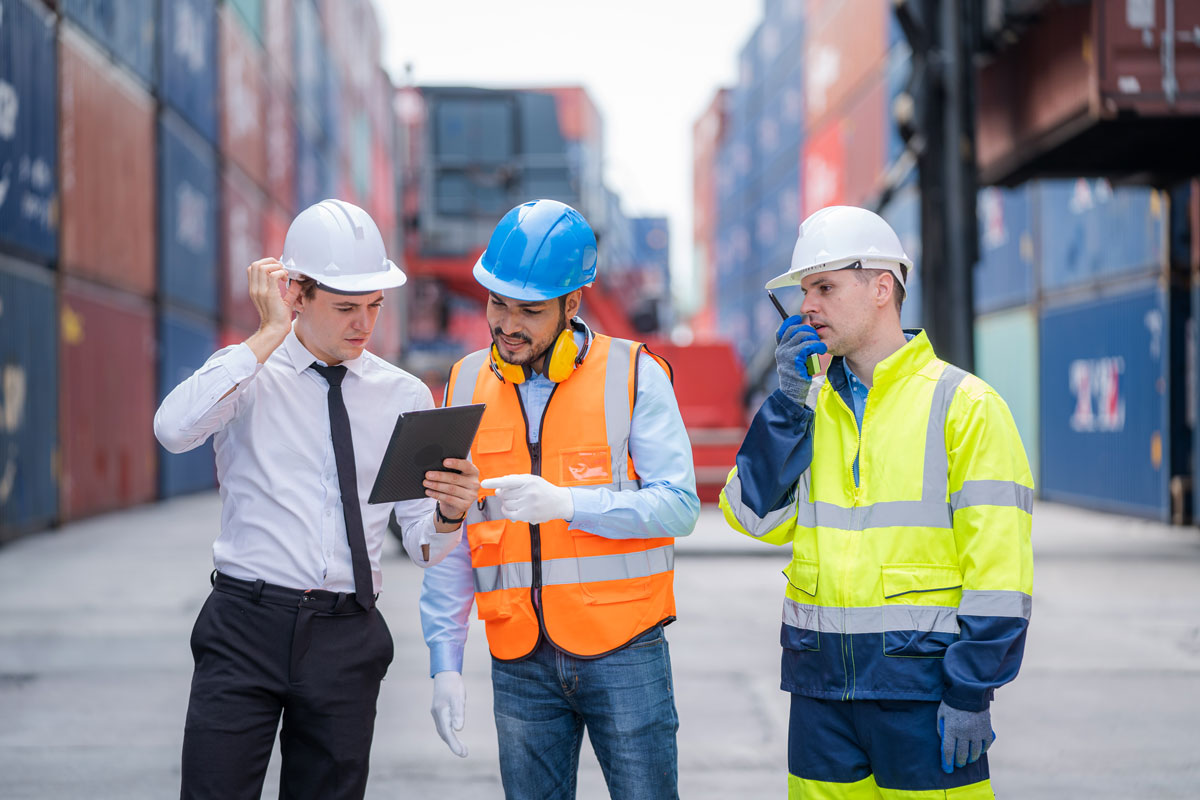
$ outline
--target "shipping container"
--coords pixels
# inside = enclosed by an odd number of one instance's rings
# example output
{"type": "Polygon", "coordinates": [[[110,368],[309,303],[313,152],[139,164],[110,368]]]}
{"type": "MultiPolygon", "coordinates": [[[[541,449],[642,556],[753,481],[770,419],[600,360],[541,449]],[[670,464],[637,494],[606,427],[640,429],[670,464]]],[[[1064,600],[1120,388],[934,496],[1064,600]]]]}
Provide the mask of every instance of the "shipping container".
{"type": "Polygon", "coordinates": [[[269,94],[269,102],[266,112],[267,129],[265,134],[267,191],[271,198],[289,211],[293,209],[296,197],[295,169],[297,160],[296,143],[296,127],[293,115],[290,90],[277,84],[269,94]]]}
{"type": "Polygon", "coordinates": [[[978,314],[1033,303],[1036,295],[1034,267],[1033,214],[1030,198],[1032,190],[1028,185],[1011,189],[988,187],[979,191],[976,205],[980,259],[974,269],[974,308],[978,314]]]}
{"type": "Polygon", "coordinates": [[[292,0],[263,0],[264,42],[271,82],[275,87],[287,87],[289,99],[295,82],[295,73],[293,45],[293,30],[294,24],[292,0]]]}
{"type": "Polygon", "coordinates": [[[1146,174],[1189,176],[1200,172],[1200,152],[1191,147],[1163,146],[1164,142],[1194,140],[1200,129],[1200,52],[1193,32],[1200,26],[1200,3],[1171,0],[1110,0],[1106,2],[1049,4],[1016,42],[1010,42],[978,72],[977,150],[982,182],[1012,184],[1033,177],[1089,174],[1111,176],[1146,174]]]}
{"type": "Polygon", "coordinates": [[[1040,324],[1039,370],[1042,497],[1048,499],[1167,521],[1170,517],[1169,486],[1172,442],[1168,412],[1168,386],[1176,379],[1167,368],[1170,349],[1179,345],[1169,337],[1167,294],[1156,281],[1133,287],[1112,287],[1112,295],[1043,308],[1040,324]]]}
{"type": "Polygon", "coordinates": [[[265,253],[266,200],[261,191],[233,165],[227,165],[222,177],[224,262],[221,319],[225,326],[249,334],[257,329],[260,321],[259,315],[248,294],[247,268],[253,262],[269,255],[278,257],[281,253],[265,253]]]}
{"type": "Polygon", "coordinates": [[[63,271],[143,295],[152,296],[155,286],[155,120],[153,99],[81,34],[63,26],[60,37],[60,134],[62,227],[60,264],[63,271]]]}
{"type": "MultiPolygon", "coordinates": [[[[164,309],[160,314],[158,322],[158,400],[160,404],[168,393],[194,373],[217,349],[216,326],[210,321],[171,309],[164,309]]],[[[159,497],[165,498],[212,489],[216,484],[213,444],[211,438],[202,445],[185,453],[173,454],[158,446],[159,467],[158,482],[159,497]]]]}
{"type": "Polygon", "coordinates": [[[210,142],[215,144],[217,140],[216,96],[217,92],[217,24],[214,0],[172,0],[161,4],[160,55],[161,72],[160,91],[163,102],[172,107],[210,142]]]}
{"type": "Polygon", "coordinates": [[[50,525],[58,514],[59,491],[58,458],[58,353],[53,272],[38,266],[6,259],[0,260],[0,463],[0,542],[50,525]]]}
{"type": "Polygon", "coordinates": [[[153,314],[149,302],[132,295],[70,278],[63,283],[60,299],[59,423],[61,434],[61,517],[65,522],[150,501],[156,494],[156,446],[152,426],[155,392],[154,365],[156,352],[153,314]]]}
{"type": "Polygon", "coordinates": [[[318,143],[322,138],[320,113],[324,99],[324,76],[327,58],[321,34],[320,22],[314,0],[296,0],[293,6],[293,73],[296,86],[296,105],[297,121],[304,138],[318,143]]]}
{"type": "Polygon", "coordinates": [[[297,213],[311,205],[333,196],[334,192],[327,160],[321,147],[313,143],[298,129],[295,140],[296,152],[296,162],[294,178],[295,186],[295,208],[297,213]]]}
{"type": "Polygon", "coordinates": [[[6,248],[43,263],[54,260],[58,251],[59,206],[57,168],[57,66],[54,41],[54,18],[40,4],[29,0],[1,0],[0,10],[0,80],[8,87],[0,133],[0,173],[4,189],[0,194],[0,240],[6,248]]]}
{"type": "Polygon", "coordinates": [[[1040,280],[1043,291],[1050,292],[1128,274],[1144,273],[1161,274],[1165,264],[1167,223],[1164,199],[1159,191],[1142,187],[1113,187],[1107,180],[1072,179],[1039,181],[1036,187],[1037,249],[1040,266],[1040,280]]]}
{"type": "Polygon", "coordinates": [[[239,166],[261,187],[267,186],[266,151],[266,111],[268,100],[263,54],[257,43],[235,18],[235,12],[227,5],[218,12],[221,51],[221,149],[224,155],[239,166]]]}
{"type": "Polygon", "coordinates": [[[806,27],[805,88],[806,119],[809,132],[819,128],[829,119],[842,115],[852,97],[870,77],[880,74],[887,55],[891,4],[884,0],[850,0],[846,2],[831,2],[827,0],[809,0],[806,27]]]}
{"type": "Polygon", "coordinates": [[[236,11],[236,19],[258,44],[265,40],[263,31],[264,17],[263,0],[227,0],[228,4],[236,11]]]}
{"type": "Polygon", "coordinates": [[[1035,487],[1040,486],[1039,375],[1038,310],[1036,306],[1024,306],[978,316],[975,321],[974,332],[975,374],[995,389],[1009,407],[1018,430],[1035,480],[1035,487]]]}
{"type": "Polygon", "coordinates": [[[895,231],[905,252],[914,263],[906,281],[906,293],[901,312],[902,326],[907,329],[923,327],[922,308],[922,281],[921,258],[922,250],[921,227],[921,206],[920,195],[915,184],[909,184],[895,194],[879,213],[895,231]]]}
{"type": "Polygon", "coordinates": [[[158,275],[160,299],[214,317],[218,314],[218,265],[220,258],[218,246],[219,192],[217,178],[216,155],[208,144],[184,122],[169,111],[164,111],[159,122],[159,242],[158,275]]]}
{"type": "Polygon", "coordinates": [[[62,0],[60,8],[64,16],[77,24],[102,47],[135,73],[143,81],[152,88],[155,82],[156,32],[156,11],[159,4],[156,0],[62,0]]]}

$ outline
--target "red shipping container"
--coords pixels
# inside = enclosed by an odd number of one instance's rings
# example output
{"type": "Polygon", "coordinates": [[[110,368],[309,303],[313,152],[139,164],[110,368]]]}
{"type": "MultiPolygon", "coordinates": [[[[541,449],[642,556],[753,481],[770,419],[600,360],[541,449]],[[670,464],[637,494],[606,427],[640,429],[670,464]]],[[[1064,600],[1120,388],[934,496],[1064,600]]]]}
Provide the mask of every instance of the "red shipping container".
{"type": "Polygon", "coordinates": [[[223,216],[222,222],[225,266],[222,284],[222,307],[221,318],[225,326],[249,332],[256,330],[260,321],[258,313],[248,295],[247,267],[254,261],[267,256],[279,257],[282,251],[270,252],[266,250],[264,238],[266,209],[266,199],[260,190],[235,167],[227,165],[222,178],[223,216]]]}
{"type": "Polygon", "coordinates": [[[152,425],[154,411],[156,347],[151,303],[138,297],[74,279],[65,280],[60,297],[60,348],[61,514],[64,522],[154,500],[156,492],[156,448],[152,425]]]}
{"type": "Polygon", "coordinates": [[[289,212],[294,211],[295,197],[296,130],[291,108],[291,89],[278,84],[269,93],[269,102],[266,113],[267,129],[265,133],[267,189],[272,199],[289,212]]]}
{"type": "Polygon", "coordinates": [[[845,193],[845,159],[841,127],[837,119],[814,133],[803,144],[803,163],[804,217],[825,206],[843,204],[845,193]]]}
{"type": "Polygon", "coordinates": [[[60,131],[62,216],[60,261],[63,273],[81,276],[150,297],[155,291],[155,211],[156,207],[154,102],[149,95],[82,35],[63,25],[60,40],[60,131]]]}
{"type": "Polygon", "coordinates": [[[390,258],[399,263],[400,251],[396,205],[397,178],[391,153],[380,138],[375,137],[372,141],[370,189],[367,210],[379,228],[390,258]]]}
{"type": "Polygon", "coordinates": [[[804,193],[804,217],[825,206],[836,204],[870,205],[882,185],[886,170],[886,127],[888,123],[885,75],[881,69],[876,75],[870,76],[841,113],[813,132],[803,145],[804,193]]]}
{"type": "Polygon", "coordinates": [[[380,357],[394,363],[398,361],[402,348],[402,331],[404,294],[405,288],[385,289],[383,305],[368,345],[369,350],[380,357]]]}
{"type": "Polygon", "coordinates": [[[806,129],[812,131],[830,116],[840,114],[849,97],[866,78],[881,71],[887,54],[889,25],[892,11],[888,0],[847,0],[835,3],[830,0],[809,0],[806,16],[808,22],[805,61],[805,99],[806,129]]]}
{"type": "Polygon", "coordinates": [[[227,157],[236,163],[261,186],[267,186],[266,153],[266,109],[269,94],[266,85],[263,54],[255,42],[234,16],[235,11],[226,4],[218,11],[221,74],[220,89],[221,124],[221,148],[227,157]]]}
{"type": "Polygon", "coordinates": [[[268,68],[273,86],[287,86],[287,95],[289,99],[294,82],[293,19],[293,0],[264,0],[263,6],[265,50],[267,54],[268,68]]]}

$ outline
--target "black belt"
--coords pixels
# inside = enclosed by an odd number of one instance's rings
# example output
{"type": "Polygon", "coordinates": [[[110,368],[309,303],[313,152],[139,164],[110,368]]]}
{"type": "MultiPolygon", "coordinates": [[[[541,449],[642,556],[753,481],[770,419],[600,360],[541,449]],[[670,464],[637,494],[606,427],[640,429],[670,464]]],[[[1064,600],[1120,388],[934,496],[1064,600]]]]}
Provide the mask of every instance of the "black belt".
{"type": "Polygon", "coordinates": [[[363,610],[356,600],[356,593],[336,592],[319,589],[302,590],[274,585],[260,579],[254,581],[238,579],[215,570],[209,578],[215,590],[260,602],[293,607],[302,607],[320,611],[339,613],[349,613],[363,610]]]}

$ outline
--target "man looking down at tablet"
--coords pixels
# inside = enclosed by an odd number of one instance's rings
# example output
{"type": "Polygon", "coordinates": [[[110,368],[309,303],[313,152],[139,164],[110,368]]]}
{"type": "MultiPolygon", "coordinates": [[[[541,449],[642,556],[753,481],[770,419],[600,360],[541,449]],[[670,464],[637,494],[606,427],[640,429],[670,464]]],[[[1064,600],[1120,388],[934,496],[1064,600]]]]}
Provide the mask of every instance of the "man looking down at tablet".
{"type": "Polygon", "coordinates": [[[699,514],[690,446],[671,386],[669,367],[640,344],[595,333],[577,316],[583,291],[596,277],[596,239],[580,213],[557,201],[539,200],[516,207],[501,219],[473,273],[489,293],[486,315],[494,346],[468,355],[452,368],[446,393],[447,406],[487,403],[471,452],[489,495],[468,511],[465,541],[425,575],[420,609],[434,677],[433,714],[439,734],[459,757],[468,752],[455,733],[464,725],[465,695],[461,672],[469,611],[475,603],[489,639],[502,783],[508,800],[573,798],[583,730],[586,726],[613,798],[677,798],[676,715],[664,625],[674,620],[673,538],[691,533],[699,514]]]}
{"type": "Polygon", "coordinates": [[[462,517],[479,493],[478,472],[469,460],[447,459],[444,466],[462,472],[427,472],[427,497],[384,506],[365,503],[398,413],[433,407],[431,393],[418,379],[365,351],[387,288],[402,286],[406,275],[388,259],[377,227],[364,210],[340,200],[326,200],[303,211],[288,229],[282,261],[266,257],[248,266],[249,293],[260,315],[260,329],[243,343],[220,350],[165,398],[155,417],[155,435],[170,452],[186,452],[213,436],[223,509],[220,533],[214,545],[213,589],[198,617],[191,640],[195,666],[182,748],[182,798],[258,798],[281,716],[281,796],[291,798],[363,798],[379,688],[393,655],[392,639],[374,601],[381,584],[379,559],[390,511],[395,510],[409,556],[424,568],[441,560],[460,541],[462,517]]]}

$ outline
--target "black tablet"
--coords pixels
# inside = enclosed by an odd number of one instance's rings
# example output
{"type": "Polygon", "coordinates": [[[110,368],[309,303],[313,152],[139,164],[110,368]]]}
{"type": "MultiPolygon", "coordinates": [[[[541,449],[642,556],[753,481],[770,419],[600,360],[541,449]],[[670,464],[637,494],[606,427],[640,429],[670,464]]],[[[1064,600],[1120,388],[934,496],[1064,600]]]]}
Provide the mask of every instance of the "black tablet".
{"type": "Polygon", "coordinates": [[[427,497],[423,482],[427,471],[449,471],[443,465],[443,458],[467,458],[486,404],[466,405],[413,411],[401,414],[398,418],[369,498],[371,504],[388,503],[427,497]]]}

